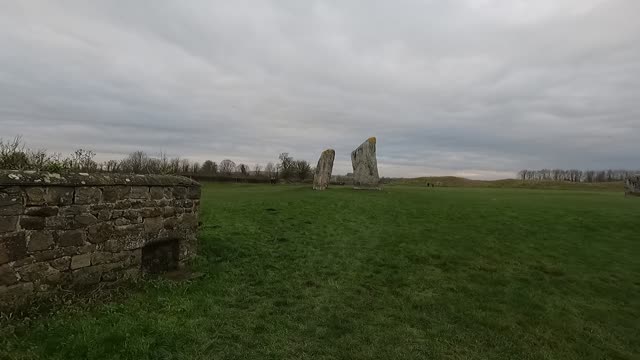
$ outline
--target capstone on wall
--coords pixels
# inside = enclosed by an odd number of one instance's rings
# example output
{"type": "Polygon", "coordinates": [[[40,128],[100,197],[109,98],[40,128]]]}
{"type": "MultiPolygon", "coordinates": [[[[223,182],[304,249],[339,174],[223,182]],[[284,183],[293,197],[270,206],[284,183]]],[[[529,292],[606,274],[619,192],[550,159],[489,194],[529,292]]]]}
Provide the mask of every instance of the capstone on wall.
{"type": "Polygon", "coordinates": [[[165,242],[176,244],[167,249],[176,249],[175,262],[179,266],[195,255],[200,197],[200,184],[185,177],[154,175],[92,174],[77,173],[64,175],[32,172],[0,171],[0,306],[16,304],[59,288],[74,288],[140,276],[144,267],[142,261],[145,248],[165,242]]]}

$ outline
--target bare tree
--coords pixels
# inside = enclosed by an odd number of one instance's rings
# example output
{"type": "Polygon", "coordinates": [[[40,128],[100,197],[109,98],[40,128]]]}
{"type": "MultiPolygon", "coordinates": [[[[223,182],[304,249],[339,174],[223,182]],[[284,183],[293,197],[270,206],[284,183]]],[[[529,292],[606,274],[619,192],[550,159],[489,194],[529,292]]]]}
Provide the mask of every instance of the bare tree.
{"type": "Polygon", "coordinates": [[[236,164],[232,161],[228,159],[225,159],[220,163],[219,168],[220,172],[225,175],[229,175],[235,170],[236,166],[236,164]]]}
{"type": "Polygon", "coordinates": [[[260,164],[256,164],[254,167],[254,175],[256,176],[260,176],[261,174],[262,168],[260,164]]]}
{"type": "Polygon", "coordinates": [[[207,160],[203,163],[201,171],[206,174],[215,174],[217,171],[217,164],[214,162],[210,160],[207,160]]]}
{"type": "Polygon", "coordinates": [[[295,171],[297,176],[300,180],[304,180],[308,178],[311,174],[311,167],[309,163],[307,161],[303,160],[296,160],[294,163],[295,171]]]}
{"type": "Polygon", "coordinates": [[[264,171],[265,175],[270,179],[274,177],[275,173],[275,167],[273,163],[272,162],[268,162],[264,169],[264,171]]]}
{"type": "Polygon", "coordinates": [[[236,168],[238,170],[236,171],[240,173],[244,176],[247,176],[249,172],[249,168],[247,165],[243,164],[239,164],[236,168]]]}

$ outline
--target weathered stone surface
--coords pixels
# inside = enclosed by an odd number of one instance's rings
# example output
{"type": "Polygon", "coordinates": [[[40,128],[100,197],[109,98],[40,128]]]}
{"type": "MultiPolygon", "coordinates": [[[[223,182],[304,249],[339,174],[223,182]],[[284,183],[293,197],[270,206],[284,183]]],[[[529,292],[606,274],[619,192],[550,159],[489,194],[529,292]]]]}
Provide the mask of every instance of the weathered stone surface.
{"type": "Polygon", "coordinates": [[[102,192],[100,188],[94,187],[79,187],[75,189],[75,193],[74,204],[89,204],[100,203],[102,196],[102,192]]]}
{"type": "Polygon", "coordinates": [[[313,190],[324,190],[328,188],[331,177],[333,165],[335,157],[335,151],[332,149],[328,149],[323,151],[318,161],[315,172],[313,186],[313,190]]]}
{"type": "Polygon", "coordinates": [[[9,215],[21,215],[24,208],[23,203],[23,197],[22,192],[19,187],[14,186],[10,187],[0,187],[0,216],[9,215]]]}
{"type": "Polygon", "coordinates": [[[108,186],[103,188],[103,201],[111,203],[114,203],[120,200],[127,199],[131,191],[131,186],[108,186]]]}
{"type": "Polygon", "coordinates": [[[72,230],[66,231],[60,234],[58,241],[58,245],[62,247],[73,246],[80,246],[84,245],[86,239],[86,235],[85,230],[79,229],[77,230],[72,230]]]}
{"type": "Polygon", "coordinates": [[[150,198],[153,200],[159,200],[164,198],[165,194],[165,189],[162,187],[151,187],[150,190],[150,198]]]}
{"type": "Polygon", "coordinates": [[[55,259],[50,262],[50,266],[59,271],[65,271],[70,269],[71,260],[71,256],[64,256],[59,258],[55,259]]]}
{"type": "Polygon", "coordinates": [[[11,303],[16,300],[22,299],[25,300],[29,298],[34,291],[34,287],[33,283],[20,283],[10,286],[0,286],[0,303],[11,303]]]}
{"type": "Polygon", "coordinates": [[[91,265],[91,260],[92,254],[90,253],[85,253],[87,254],[76,255],[72,257],[71,258],[70,268],[73,270],[89,266],[91,265]]]}
{"type": "Polygon", "coordinates": [[[45,203],[49,205],[69,205],[73,203],[74,189],[73,187],[49,187],[48,188],[44,197],[45,199],[45,203]]]}
{"type": "Polygon", "coordinates": [[[88,267],[82,268],[73,272],[73,281],[74,285],[79,286],[83,286],[96,284],[100,282],[102,274],[101,268],[97,266],[93,267],[88,267]]]}
{"type": "Polygon", "coordinates": [[[148,218],[144,219],[144,229],[145,233],[155,233],[157,234],[163,227],[163,217],[157,216],[159,217],[148,218]]]}
{"type": "Polygon", "coordinates": [[[176,199],[183,199],[186,197],[187,193],[187,188],[183,187],[174,187],[172,190],[172,196],[176,199]]]}
{"type": "Polygon", "coordinates": [[[625,181],[625,194],[628,196],[640,196],[640,174],[637,175],[631,176],[629,176],[625,181]]]}
{"type": "Polygon", "coordinates": [[[28,187],[25,189],[26,197],[27,197],[26,202],[27,205],[43,205],[46,203],[45,198],[45,188],[41,187],[28,187]]]}
{"type": "Polygon", "coordinates": [[[45,218],[45,228],[47,229],[60,230],[72,228],[73,224],[73,216],[56,216],[54,217],[49,217],[45,218]]]}
{"type": "Polygon", "coordinates": [[[99,265],[103,264],[112,263],[123,262],[128,261],[130,255],[130,251],[122,251],[120,252],[96,252],[92,254],[92,258],[91,263],[93,265],[99,265]]]}
{"type": "Polygon", "coordinates": [[[113,231],[113,225],[106,223],[97,223],[99,224],[92,225],[87,228],[88,234],[87,240],[92,243],[95,244],[101,243],[109,239],[113,231]]]}
{"type": "Polygon", "coordinates": [[[112,211],[110,210],[100,210],[97,215],[98,220],[105,221],[111,219],[112,213],[112,211]]]}
{"type": "Polygon", "coordinates": [[[150,208],[145,208],[141,209],[140,214],[141,214],[143,218],[155,217],[162,216],[164,212],[162,208],[156,207],[152,207],[150,208]]]}
{"type": "Polygon", "coordinates": [[[131,187],[131,192],[129,196],[129,198],[134,199],[149,199],[150,194],[149,187],[141,186],[133,186],[135,187],[131,187]]]}
{"type": "Polygon", "coordinates": [[[12,232],[17,230],[17,226],[19,217],[17,216],[0,216],[0,233],[12,232]]]}
{"type": "Polygon", "coordinates": [[[31,252],[40,251],[48,249],[52,247],[54,243],[53,238],[53,233],[50,231],[31,231],[28,236],[28,251],[31,252]]]}
{"type": "Polygon", "coordinates": [[[0,286],[4,285],[5,286],[13,285],[19,281],[19,279],[17,275],[13,269],[6,264],[4,265],[0,265],[0,286]]]}
{"type": "Polygon", "coordinates": [[[25,230],[41,230],[45,229],[45,218],[41,217],[25,216],[21,216],[20,219],[20,227],[25,230]]]}
{"type": "Polygon", "coordinates": [[[64,256],[68,256],[77,254],[77,247],[62,247],[60,248],[56,248],[48,250],[37,252],[33,254],[34,261],[40,262],[43,261],[47,261],[55,259],[64,256]]]}
{"type": "Polygon", "coordinates": [[[17,232],[4,235],[0,235],[0,264],[2,264],[11,261],[16,261],[23,258],[27,257],[27,250],[25,232],[17,232]]]}
{"type": "Polygon", "coordinates": [[[201,188],[199,187],[189,187],[187,193],[187,198],[192,200],[199,199],[200,199],[201,195],[201,188]]]}
{"type": "Polygon", "coordinates": [[[98,220],[96,217],[91,214],[83,214],[79,215],[75,215],[74,220],[76,227],[85,227],[89,225],[95,224],[98,220]]]}
{"type": "Polygon", "coordinates": [[[354,176],[354,189],[380,189],[380,181],[377,167],[376,150],[376,138],[372,136],[351,153],[351,157],[354,176]]]}
{"type": "Polygon", "coordinates": [[[49,276],[59,271],[52,268],[46,263],[35,263],[23,266],[17,270],[18,274],[19,274],[22,281],[26,281],[31,282],[47,278],[49,276]]]}
{"type": "Polygon", "coordinates": [[[58,215],[59,209],[57,206],[43,206],[41,207],[27,207],[24,211],[24,215],[43,217],[55,216],[58,215]]]}

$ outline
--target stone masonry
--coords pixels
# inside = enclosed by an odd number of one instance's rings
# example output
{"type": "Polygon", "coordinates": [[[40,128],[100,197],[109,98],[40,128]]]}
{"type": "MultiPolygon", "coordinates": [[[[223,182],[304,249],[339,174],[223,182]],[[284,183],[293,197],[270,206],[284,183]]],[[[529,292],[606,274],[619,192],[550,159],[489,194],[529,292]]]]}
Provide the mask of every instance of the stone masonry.
{"type": "Polygon", "coordinates": [[[91,174],[57,174],[9,171],[0,171],[0,305],[14,304],[37,295],[45,294],[57,288],[73,288],[140,276],[143,249],[147,245],[165,241],[173,241],[178,243],[176,258],[180,265],[195,255],[200,199],[200,184],[185,177],[154,175],[91,174]]]}

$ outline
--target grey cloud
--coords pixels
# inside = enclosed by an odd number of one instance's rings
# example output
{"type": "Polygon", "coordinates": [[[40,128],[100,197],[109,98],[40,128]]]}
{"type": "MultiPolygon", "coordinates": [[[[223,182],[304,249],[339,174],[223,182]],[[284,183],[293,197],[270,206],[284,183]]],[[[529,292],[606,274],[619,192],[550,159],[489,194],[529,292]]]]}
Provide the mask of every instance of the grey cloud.
{"type": "Polygon", "coordinates": [[[494,0],[459,0],[455,1],[311,1],[156,1],[153,6],[139,2],[109,2],[63,1],[42,3],[12,2],[5,4],[0,19],[0,118],[0,137],[23,134],[30,145],[67,153],[79,146],[92,148],[106,156],[121,156],[133,150],[164,151],[198,160],[228,158],[247,163],[274,161],[284,151],[313,162],[326,146],[337,149],[336,172],[349,172],[349,152],[367,137],[377,135],[382,176],[415,176],[425,174],[454,174],[485,178],[511,176],[521,167],[639,167],[636,140],[640,135],[640,24],[635,19],[640,3],[633,0],[544,0],[533,2],[494,0]]]}

